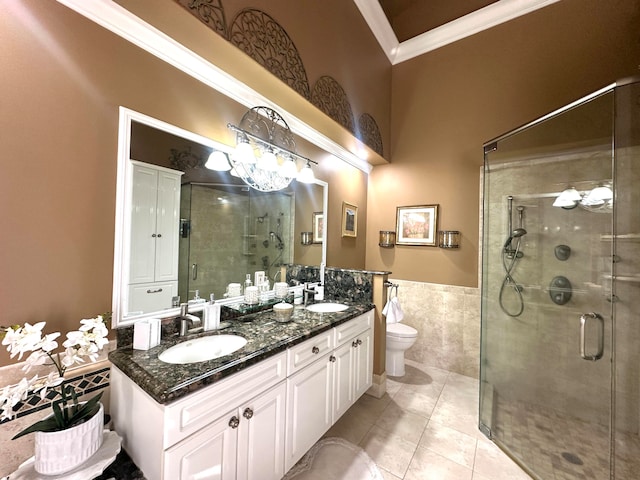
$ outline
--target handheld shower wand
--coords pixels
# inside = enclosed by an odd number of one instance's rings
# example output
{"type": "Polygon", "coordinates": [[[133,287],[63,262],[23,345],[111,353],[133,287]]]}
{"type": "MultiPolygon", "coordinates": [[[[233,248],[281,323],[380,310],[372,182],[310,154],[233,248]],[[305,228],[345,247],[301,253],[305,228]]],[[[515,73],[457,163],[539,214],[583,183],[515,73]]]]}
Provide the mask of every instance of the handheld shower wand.
{"type": "Polygon", "coordinates": [[[509,246],[510,246],[513,239],[522,237],[523,236],[527,234],[527,231],[523,228],[516,228],[516,229],[512,231],[510,235],[505,242],[503,249],[507,250],[509,246]]]}

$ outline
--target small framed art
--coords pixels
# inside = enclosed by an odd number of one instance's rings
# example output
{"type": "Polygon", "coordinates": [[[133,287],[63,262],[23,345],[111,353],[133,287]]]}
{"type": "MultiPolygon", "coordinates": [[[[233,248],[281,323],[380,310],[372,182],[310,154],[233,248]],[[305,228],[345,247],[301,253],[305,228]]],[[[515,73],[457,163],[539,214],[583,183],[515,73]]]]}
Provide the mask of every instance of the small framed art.
{"type": "Polygon", "coordinates": [[[397,234],[396,245],[402,245],[427,246],[437,246],[437,227],[438,205],[421,205],[417,206],[409,206],[397,207],[397,219],[396,230],[397,234]]]}
{"type": "Polygon", "coordinates": [[[314,212],[312,217],[313,239],[313,243],[322,243],[324,239],[324,216],[323,212],[314,212]]]}
{"type": "Polygon", "coordinates": [[[357,237],[357,213],[358,207],[343,201],[342,208],[342,237],[357,237]]]}

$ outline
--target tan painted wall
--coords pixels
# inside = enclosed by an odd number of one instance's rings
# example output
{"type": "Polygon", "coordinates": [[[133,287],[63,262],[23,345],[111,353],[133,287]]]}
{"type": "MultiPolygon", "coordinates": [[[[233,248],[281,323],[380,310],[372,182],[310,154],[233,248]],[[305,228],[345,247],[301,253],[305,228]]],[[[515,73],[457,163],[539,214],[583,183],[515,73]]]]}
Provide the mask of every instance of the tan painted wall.
{"type": "Polygon", "coordinates": [[[620,78],[638,73],[640,65],[640,3],[635,0],[564,0],[535,12],[393,67],[391,164],[376,167],[370,177],[367,226],[367,269],[391,269],[394,278],[425,282],[465,286],[478,286],[479,174],[483,159],[483,143],[583,96],[620,78]],[[462,231],[462,242],[460,250],[401,246],[390,250],[377,247],[378,231],[395,229],[396,205],[440,204],[440,228],[462,231]]]}
{"type": "MultiPolygon", "coordinates": [[[[7,0],[0,10],[3,62],[0,78],[1,103],[0,124],[3,169],[0,178],[0,219],[3,225],[0,240],[0,326],[47,320],[47,331],[77,329],[80,319],[111,310],[118,107],[122,105],[225,143],[233,144],[232,136],[225,126],[229,122],[237,122],[246,109],[57,3],[37,0],[7,0]]],[[[365,209],[367,176],[301,140],[298,145],[298,152],[320,162],[315,174],[330,184],[330,211],[340,212],[338,205],[345,196],[365,209]],[[347,176],[356,186],[343,193],[345,182],[336,176],[347,176]]],[[[330,249],[328,264],[364,268],[365,244],[363,239],[341,252],[330,249]]],[[[341,243],[338,214],[330,219],[327,232],[329,245],[341,243]]],[[[3,348],[0,352],[0,365],[8,363],[8,356],[3,348]]],[[[360,228],[363,233],[366,217],[362,215],[360,228]]]]}

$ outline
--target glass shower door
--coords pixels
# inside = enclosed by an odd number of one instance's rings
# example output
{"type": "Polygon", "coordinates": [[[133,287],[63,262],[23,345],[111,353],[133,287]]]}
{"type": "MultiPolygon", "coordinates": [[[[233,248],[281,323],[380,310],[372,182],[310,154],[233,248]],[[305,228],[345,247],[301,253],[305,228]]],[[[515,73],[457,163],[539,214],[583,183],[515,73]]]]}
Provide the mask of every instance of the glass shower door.
{"type": "Polygon", "coordinates": [[[602,92],[579,104],[533,123],[486,145],[484,174],[482,316],[480,429],[537,479],[608,479],[611,474],[612,433],[614,296],[613,291],[614,244],[613,185],[614,174],[613,135],[613,91],[602,92]]]}

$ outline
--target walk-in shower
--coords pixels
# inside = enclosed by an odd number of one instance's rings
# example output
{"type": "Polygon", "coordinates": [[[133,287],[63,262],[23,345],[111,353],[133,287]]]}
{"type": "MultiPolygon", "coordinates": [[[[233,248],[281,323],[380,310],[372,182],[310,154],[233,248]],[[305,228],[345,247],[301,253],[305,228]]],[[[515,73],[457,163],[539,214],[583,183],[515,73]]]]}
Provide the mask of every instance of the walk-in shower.
{"type": "Polygon", "coordinates": [[[636,479],[640,468],[640,303],[640,85],[638,78],[613,85],[485,144],[483,200],[482,315],[480,413],[480,429],[537,480],[636,479]]]}

